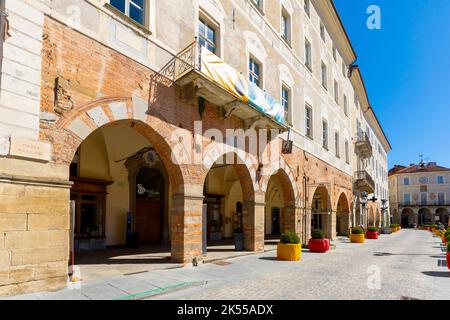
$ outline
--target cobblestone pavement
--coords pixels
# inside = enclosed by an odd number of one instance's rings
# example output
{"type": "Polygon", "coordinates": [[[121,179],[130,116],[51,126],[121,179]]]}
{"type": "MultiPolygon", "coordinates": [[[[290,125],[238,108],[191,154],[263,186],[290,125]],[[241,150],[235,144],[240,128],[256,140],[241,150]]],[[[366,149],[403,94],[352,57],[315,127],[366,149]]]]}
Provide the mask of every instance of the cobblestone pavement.
{"type": "Polygon", "coordinates": [[[158,299],[233,300],[245,299],[256,300],[279,299],[287,300],[344,299],[382,300],[401,299],[450,299],[450,271],[446,268],[444,247],[439,239],[427,231],[404,230],[394,235],[384,235],[377,241],[370,240],[363,244],[352,244],[345,240],[338,241],[337,248],[325,254],[314,254],[304,251],[301,262],[281,262],[274,260],[274,252],[230,260],[230,265],[223,266],[209,265],[201,268],[184,271],[190,276],[209,281],[206,285],[158,297],[158,299]]]}

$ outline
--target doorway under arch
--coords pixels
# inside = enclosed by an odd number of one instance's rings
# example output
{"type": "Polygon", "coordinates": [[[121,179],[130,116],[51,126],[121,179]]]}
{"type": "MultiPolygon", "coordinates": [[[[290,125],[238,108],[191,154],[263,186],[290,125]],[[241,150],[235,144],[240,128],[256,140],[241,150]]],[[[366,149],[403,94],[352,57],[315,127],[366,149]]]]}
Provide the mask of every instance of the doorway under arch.
{"type": "Polygon", "coordinates": [[[311,226],[312,230],[316,229],[320,229],[325,232],[329,239],[334,239],[335,233],[332,226],[333,213],[332,211],[331,202],[328,190],[325,186],[320,186],[315,190],[311,205],[311,226]]]}
{"type": "Polygon", "coordinates": [[[351,219],[349,202],[345,193],[342,193],[339,199],[336,212],[337,212],[336,221],[336,232],[338,236],[349,236],[350,226],[351,225],[350,220],[351,219]]]}

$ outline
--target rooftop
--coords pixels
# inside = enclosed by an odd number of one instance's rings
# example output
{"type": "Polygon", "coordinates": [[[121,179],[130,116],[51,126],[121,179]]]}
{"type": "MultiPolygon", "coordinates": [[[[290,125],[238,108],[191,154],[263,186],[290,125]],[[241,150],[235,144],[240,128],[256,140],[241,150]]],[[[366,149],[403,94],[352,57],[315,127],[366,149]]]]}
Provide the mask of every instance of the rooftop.
{"type": "Polygon", "coordinates": [[[422,162],[418,164],[411,164],[408,166],[396,165],[395,164],[393,168],[389,170],[389,176],[399,174],[418,173],[450,171],[450,168],[445,168],[447,167],[440,166],[435,162],[430,162],[428,163],[422,162]]]}

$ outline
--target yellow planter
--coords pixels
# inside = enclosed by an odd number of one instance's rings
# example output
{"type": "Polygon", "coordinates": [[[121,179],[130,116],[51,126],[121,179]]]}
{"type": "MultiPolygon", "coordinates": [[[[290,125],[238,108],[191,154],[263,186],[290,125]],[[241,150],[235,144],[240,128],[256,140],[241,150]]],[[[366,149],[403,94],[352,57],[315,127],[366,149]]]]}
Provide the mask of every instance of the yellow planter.
{"type": "Polygon", "coordinates": [[[301,259],[302,245],[300,244],[286,244],[280,243],[278,244],[277,253],[277,258],[278,260],[289,261],[298,261],[301,259]]]}
{"type": "Polygon", "coordinates": [[[350,239],[351,242],[354,243],[364,243],[365,241],[365,235],[363,234],[351,234],[350,239]]]}

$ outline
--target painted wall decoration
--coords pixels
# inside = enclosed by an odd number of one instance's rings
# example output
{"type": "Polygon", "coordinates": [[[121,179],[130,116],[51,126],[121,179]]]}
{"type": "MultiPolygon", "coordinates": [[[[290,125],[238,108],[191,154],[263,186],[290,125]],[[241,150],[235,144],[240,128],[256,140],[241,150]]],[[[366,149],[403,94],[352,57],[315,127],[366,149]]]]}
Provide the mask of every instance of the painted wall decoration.
{"type": "Polygon", "coordinates": [[[271,117],[279,123],[285,125],[285,114],[284,109],[281,104],[272,97],[266,92],[254,84],[250,82],[241,74],[221,59],[207,50],[201,50],[201,72],[241,100],[257,109],[260,112],[271,117]]]}

